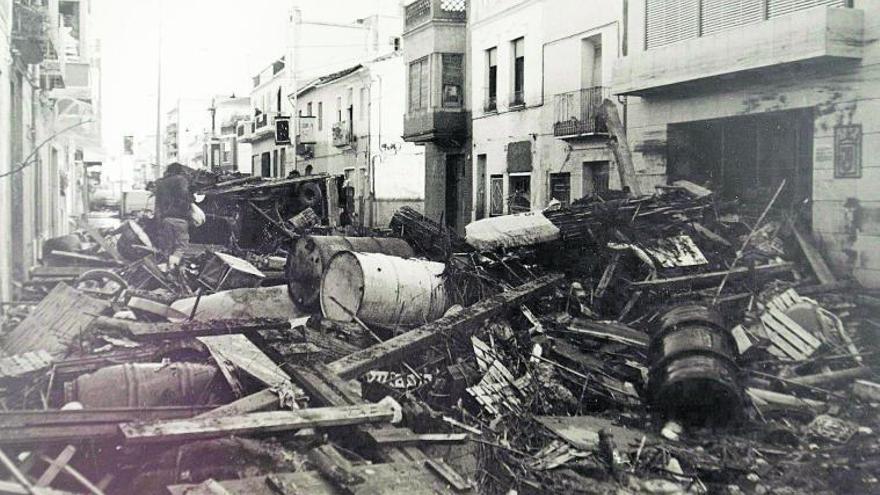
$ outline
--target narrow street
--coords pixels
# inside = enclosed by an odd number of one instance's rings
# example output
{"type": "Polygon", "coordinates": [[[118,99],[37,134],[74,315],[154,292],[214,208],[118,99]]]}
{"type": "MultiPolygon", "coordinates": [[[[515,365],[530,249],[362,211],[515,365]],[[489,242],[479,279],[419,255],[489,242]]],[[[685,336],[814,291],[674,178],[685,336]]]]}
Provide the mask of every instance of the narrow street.
{"type": "Polygon", "coordinates": [[[880,101],[880,1],[859,0],[255,0],[0,0],[0,373],[0,494],[266,494],[880,494],[880,209],[875,101],[880,101]]]}

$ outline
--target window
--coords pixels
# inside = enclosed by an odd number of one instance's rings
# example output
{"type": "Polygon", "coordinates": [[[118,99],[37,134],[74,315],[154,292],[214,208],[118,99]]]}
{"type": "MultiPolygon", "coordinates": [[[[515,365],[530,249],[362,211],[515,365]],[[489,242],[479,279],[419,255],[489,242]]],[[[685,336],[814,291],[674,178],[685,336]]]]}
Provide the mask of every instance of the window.
{"type": "Polygon", "coordinates": [[[525,67],[524,46],[524,38],[520,38],[512,42],[513,62],[513,90],[511,102],[512,105],[524,105],[524,71],[525,67]]]}
{"type": "Polygon", "coordinates": [[[359,121],[364,119],[367,103],[367,88],[365,87],[360,88],[359,112],[359,121]]]}
{"type": "Polygon", "coordinates": [[[338,96],[336,100],[336,122],[341,122],[342,120],[342,97],[338,96]]]}
{"type": "Polygon", "coordinates": [[[277,91],[276,99],[277,111],[278,112],[280,113],[282,109],[282,87],[279,87],[277,91]]]}
{"type": "Polygon", "coordinates": [[[323,130],[323,102],[318,102],[318,129],[319,131],[323,130]]]}
{"type": "Polygon", "coordinates": [[[307,109],[306,114],[309,116],[313,116],[313,107],[312,102],[308,102],[307,105],[307,109]]]}
{"type": "Polygon", "coordinates": [[[550,198],[557,200],[566,206],[570,203],[571,199],[570,191],[571,187],[570,177],[570,173],[550,173],[550,198]]]}
{"type": "Polygon", "coordinates": [[[504,179],[503,175],[491,175],[490,180],[490,203],[489,212],[490,216],[499,216],[504,214],[504,179]]]}
{"type": "Polygon", "coordinates": [[[582,195],[585,197],[595,195],[601,195],[609,190],[609,161],[594,161],[592,162],[583,162],[583,184],[582,195]]]}
{"type": "Polygon", "coordinates": [[[282,147],[284,148],[280,148],[279,157],[280,162],[278,168],[279,172],[279,176],[284,176],[286,169],[286,162],[285,164],[286,156],[286,148],[282,147]]]}
{"type": "Polygon", "coordinates": [[[426,57],[410,64],[409,83],[410,96],[409,100],[410,104],[409,107],[411,111],[425,109],[428,107],[429,95],[429,80],[428,57],[426,57]]]}
{"type": "Polygon", "coordinates": [[[486,99],[484,107],[485,111],[495,111],[497,108],[497,48],[493,47],[486,51],[487,69],[487,90],[486,99]]]}
{"type": "Polygon", "coordinates": [[[463,102],[463,80],[464,76],[463,67],[463,54],[442,54],[442,84],[443,92],[442,101],[443,107],[461,107],[463,102]]]}
{"type": "Polygon", "coordinates": [[[272,157],[272,176],[274,177],[278,177],[279,175],[278,152],[277,148],[276,150],[273,150],[272,157]]]}
{"type": "Polygon", "coordinates": [[[530,211],[531,194],[530,187],[530,182],[531,176],[530,175],[511,175],[509,183],[510,198],[508,203],[509,207],[509,213],[513,214],[518,213],[522,213],[530,211]]]}

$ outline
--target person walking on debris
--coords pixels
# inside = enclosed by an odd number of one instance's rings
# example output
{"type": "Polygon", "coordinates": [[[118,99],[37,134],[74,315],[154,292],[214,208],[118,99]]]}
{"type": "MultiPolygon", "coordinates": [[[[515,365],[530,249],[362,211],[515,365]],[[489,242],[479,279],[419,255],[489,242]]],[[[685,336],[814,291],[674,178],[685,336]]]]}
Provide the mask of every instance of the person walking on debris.
{"type": "Polygon", "coordinates": [[[177,162],[168,165],[164,177],[155,182],[155,200],[156,218],[158,222],[158,234],[157,245],[161,252],[168,257],[169,266],[176,266],[182,257],[185,249],[189,243],[189,218],[193,199],[183,165],[177,162]]]}

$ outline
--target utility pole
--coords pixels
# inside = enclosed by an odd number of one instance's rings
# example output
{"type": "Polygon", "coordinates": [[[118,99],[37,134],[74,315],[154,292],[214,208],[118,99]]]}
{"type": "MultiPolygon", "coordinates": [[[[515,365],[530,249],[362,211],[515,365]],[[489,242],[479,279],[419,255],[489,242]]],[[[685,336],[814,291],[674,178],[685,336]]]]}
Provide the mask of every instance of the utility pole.
{"type": "MultiPolygon", "coordinates": [[[[287,36],[287,52],[285,55],[285,67],[287,76],[288,100],[292,108],[290,118],[291,149],[293,157],[293,166],[294,170],[298,170],[297,148],[299,128],[297,105],[296,54],[301,21],[301,12],[299,6],[298,0],[291,0],[287,36]]],[[[282,175],[286,176],[288,171],[282,168],[282,175]]]]}
{"type": "Polygon", "coordinates": [[[161,130],[161,103],[162,59],[162,0],[157,0],[158,5],[157,40],[157,93],[156,116],[156,164],[159,176],[163,175],[161,151],[161,141],[162,137],[161,130]]]}

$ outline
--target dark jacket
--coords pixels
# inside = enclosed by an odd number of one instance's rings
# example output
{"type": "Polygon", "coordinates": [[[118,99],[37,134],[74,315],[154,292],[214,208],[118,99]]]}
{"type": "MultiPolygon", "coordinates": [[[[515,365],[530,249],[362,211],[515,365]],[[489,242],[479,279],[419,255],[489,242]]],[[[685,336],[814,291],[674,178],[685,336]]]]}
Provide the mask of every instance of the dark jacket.
{"type": "Polygon", "coordinates": [[[193,199],[192,195],[189,190],[189,183],[185,176],[181,175],[172,175],[163,178],[157,181],[155,187],[155,205],[156,213],[158,218],[171,218],[188,219],[190,216],[190,210],[193,199]]]}

